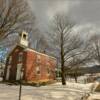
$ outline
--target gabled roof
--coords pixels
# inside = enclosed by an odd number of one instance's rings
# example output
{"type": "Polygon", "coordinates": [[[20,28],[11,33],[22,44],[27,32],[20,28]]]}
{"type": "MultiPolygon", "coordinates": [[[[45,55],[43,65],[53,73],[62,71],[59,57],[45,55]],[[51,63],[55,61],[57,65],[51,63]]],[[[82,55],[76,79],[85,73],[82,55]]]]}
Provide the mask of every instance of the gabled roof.
{"type": "Polygon", "coordinates": [[[44,56],[49,57],[56,60],[56,58],[43,53],[38,52],[31,48],[18,44],[15,46],[14,46],[10,53],[9,52],[8,56],[17,48],[15,47],[19,47],[18,46],[23,48],[25,52],[26,51],[30,51],[44,56]]]}
{"type": "Polygon", "coordinates": [[[25,46],[18,44],[14,46],[10,51],[7,57],[11,56],[10,55],[18,46],[23,48],[23,49],[27,48],[25,46]]]}

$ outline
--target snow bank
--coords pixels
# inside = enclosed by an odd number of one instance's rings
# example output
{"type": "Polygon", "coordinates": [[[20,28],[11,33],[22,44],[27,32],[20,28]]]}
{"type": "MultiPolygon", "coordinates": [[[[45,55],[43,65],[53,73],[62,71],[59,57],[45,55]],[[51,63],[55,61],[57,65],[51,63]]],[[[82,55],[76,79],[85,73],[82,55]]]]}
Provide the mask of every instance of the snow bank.
{"type": "MultiPolygon", "coordinates": [[[[90,92],[95,91],[96,87],[100,84],[97,82],[92,83],[82,84],[78,83],[66,82],[66,86],[63,87],[68,88],[80,90],[86,92],[90,92]]],[[[61,82],[57,82],[54,86],[56,87],[57,86],[61,86],[61,82]]]]}

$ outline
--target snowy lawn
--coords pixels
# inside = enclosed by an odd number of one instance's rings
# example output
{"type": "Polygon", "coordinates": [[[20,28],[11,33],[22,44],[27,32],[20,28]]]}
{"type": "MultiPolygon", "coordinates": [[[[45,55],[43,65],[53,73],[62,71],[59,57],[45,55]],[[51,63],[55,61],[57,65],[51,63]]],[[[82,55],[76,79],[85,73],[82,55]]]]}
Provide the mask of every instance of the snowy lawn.
{"type": "MultiPolygon", "coordinates": [[[[60,82],[58,83],[56,83],[51,85],[38,87],[26,86],[22,86],[22,100],[80,100],[80,99],[84,93],[89,91],[90,87],[92,87],[93,83],[88,84],[84,84],[72,83],[67,82],[67,85],[66,86],[62,86],[60,82]]],[[[18,100],[18,98],[19,86],[17,85],[18,86],[12,85],[0,84],[0,100],[18,100]]]]}

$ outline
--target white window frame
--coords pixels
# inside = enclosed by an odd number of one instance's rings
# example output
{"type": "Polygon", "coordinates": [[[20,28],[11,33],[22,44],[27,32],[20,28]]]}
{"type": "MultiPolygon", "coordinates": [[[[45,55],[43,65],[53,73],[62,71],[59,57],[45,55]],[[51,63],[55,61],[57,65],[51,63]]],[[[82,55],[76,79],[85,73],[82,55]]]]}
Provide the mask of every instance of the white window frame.
{"type": "Polygon", "coordinates": [[[39,55],[37,55],[36,61],[37,63],[41,63],[41,56],[39,55]]]}
{"type": "Polygon", "coordinates": [[[40,75],[41,73],[40,65],[39,67],[38,65],[35,69],[36,71],[36,75],[40,75]],[[38,72],[39,72],[39,73],[38,74],[38,72]]]}
{"type": "Polygon", "coordinates": [[[19,53],[18,57],[18,61],[21,62],[22,62],[23,58],[23,53],[21,53],[23,52],[19,53]]]}

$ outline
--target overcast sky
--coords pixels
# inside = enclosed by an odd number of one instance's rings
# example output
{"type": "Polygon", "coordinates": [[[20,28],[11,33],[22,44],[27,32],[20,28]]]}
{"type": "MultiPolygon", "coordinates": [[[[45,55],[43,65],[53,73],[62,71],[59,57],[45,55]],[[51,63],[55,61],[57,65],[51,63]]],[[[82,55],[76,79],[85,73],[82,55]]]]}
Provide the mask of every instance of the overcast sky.
{"type": "Polygon", "coordinates": [[[68,15],[70,15],[70,17],[74,20],[75,20],[76,23],[78,28],[75,29],[83,29],[84,27],[86,28],[90,28],[91,30],[91,27],[94,32],[95,29],[99,30],[100,24],[100,0],[30,0],[30,5],[32,9],[35,13],[36,16],[39,23],[39,26],[46,26],[46,23],[47,25],[49,19],[51,19],[54,15],[55,14],[58,12],[64,12],[68,15]]]}

